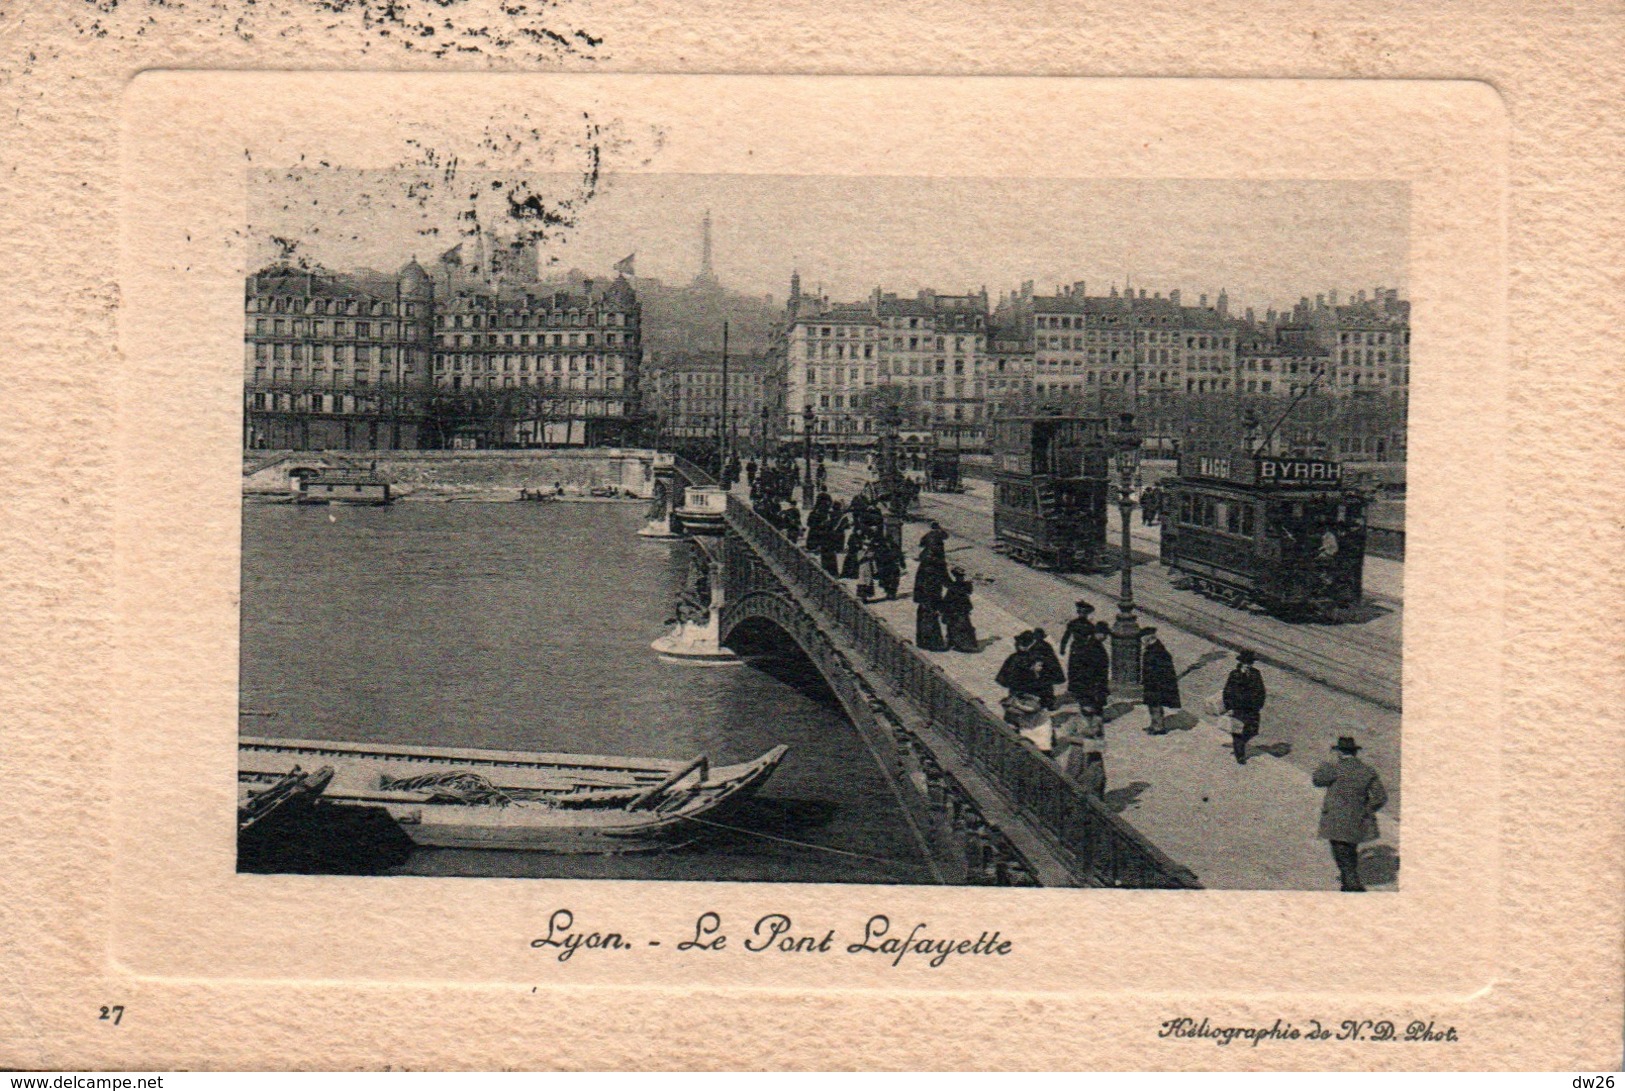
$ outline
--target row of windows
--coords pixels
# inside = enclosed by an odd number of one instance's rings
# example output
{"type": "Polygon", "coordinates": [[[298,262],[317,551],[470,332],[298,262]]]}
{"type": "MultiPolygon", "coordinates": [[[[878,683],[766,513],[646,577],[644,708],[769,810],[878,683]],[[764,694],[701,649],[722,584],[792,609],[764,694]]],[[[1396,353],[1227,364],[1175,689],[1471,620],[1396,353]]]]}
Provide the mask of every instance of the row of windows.
{"type": "MultiPolygon", "coordinates": [[[[254,380],[256,384],[263,384],[268,381],[301,383],[306,380],[306,369],[296,366],[290,368],[278,367],[255,367],[254,380]]],[[[342,385],[348,381],[358,385],[369,385],[372,373],[358,370],[348,373],[335,368],[331,374],[331,382],[342,385]]],[[[317,385],[326,385],[329,381],[328,369],[319,367],[309,370],[309,381],[317,385]]],[[[397,378],[389,371],[381,370],[376,373],[377,384],[388,385],[397,378]]],[[[411,369],[404,369],[397,380],[403,385],[411,383],[416,373],[411,369]]]]}
{"type": "Polygon", "coordinates": [[[325,363],[382,363],[407,362],[410,358],[408,348],[403,346],[315,342],[311,343],[256,343],[253,347],[255,360],[259,362],[283,361],[325,363]]]}
{"type": "MultiPolygon", "coordinates": [[[[395,340],[402,336],[410,340],[419,337],[419,327],[413,323],[401,324],[390,322],[373,323],[368,321],[349,322],[338,318],[332,322],[331,336],[366,338],[377,337],[384,340],[395,340]]],[[[254,322],[254,333],[258,336],[291,336],[295,337],[314,336],[329,336],[328,322],[322,319],[271,319],[257,318],[254,322]]]]}
{"type": "MultiPolygon", "coordinates": [[[[287,297],[250,297],[246,303],[246,310],[252,312],[329,315],[352,315],[393,316],[395,312],[394,304],[376,300],[338,299],[287,297]]],[[[419,304],[407,301],[404,305],[404,314],[409,317],[418,315],[419,304]]]]}
{"type": "Polygon", "coordinates": [[[1178,517],[1181,524],[1215,530],[1247,538],[1253,538],[1256,528],[1255,506],[1245,502],[1221,500],[1212,496],[1181,494],[1178,517]]]}
{"type": "Polygon", "coordinates": [[[436,328],[471,329],[508,327],[513,328],[532,328],[562,326],[627,326],[627,315],[620,312],[607,312],[570,310],[545,312],[540,311],[484,312],[441,314],[436,317],[436,328]]]}
{"type": "MultiPolygon", "coordinates": [[[[538,377],[503,375],[498,383],[498,376],[474,376],[452,375],[438,379],[439,385],[454,390],[486,390],[520,388],[532,388],[573,393],[608,393],[605,389],[595,386],[583,386],[574,379],[565,385],[538,377]]],[[[577,415],[594,416],[619,416],[625,413],[623,397],[590,399],[570,404],[568,411],[577,415]]]]}
{"type": "Polygon", "coordinates": [[[538,372],[550,370],[555,373],[563,371],[596,371],[601,362],[606,373],[617,374],[622,371],[621,358],[574,354],[567,357],[561,356],[542,357],[514,355],[490,355],[464,354],[435,355],[435,370],[505,371],[538,372]]]}
{"type": "Polygon", "coordinates": [[[1385,346],[1391,343],[1397,345],[1401,344],[1408,345],[1410,341],[1410,330],[1406,329],[1392,334],[1385,332],[1343,332],[1339,334],[1339,344],[1346,345],[1385,346]],[[1393,336],[1393,341],[1388,340],[1393,336]]]}
{"type": "Polygon", "coordinates": [[[1377,364],[1386,364],[1389,356],[1385,350],[1358,349],[1352,350],[1343,348],[1340,355],[1340,361],[1342,365],[1357,364],[1363,364],[1369,366],[1377,364]]]}
{"type": "MultiPolygon", "coordinates": [[[[499,338],[502,347],[515,347],[517,338],[517,347],[532,347],[532,335],[527,333],[517,334],[442,334],[438,338],[441,347],[499,347],[499,338]]],[[[572,332],[568,334],[552,333],[550,345],[556,347],[586,345],[590,346],[597,343],[595,332],[579,333],[572,332]]],[[[622,343],[620,335],[613,332],[605,333],[604,344],[617,345],[622,343]]],[[[548,345],[548,334],[535,334],[534,347],[544,347],[548,345]]],[[[625,342],[630,345],[631,341],[629,336],[625,342]]]]}

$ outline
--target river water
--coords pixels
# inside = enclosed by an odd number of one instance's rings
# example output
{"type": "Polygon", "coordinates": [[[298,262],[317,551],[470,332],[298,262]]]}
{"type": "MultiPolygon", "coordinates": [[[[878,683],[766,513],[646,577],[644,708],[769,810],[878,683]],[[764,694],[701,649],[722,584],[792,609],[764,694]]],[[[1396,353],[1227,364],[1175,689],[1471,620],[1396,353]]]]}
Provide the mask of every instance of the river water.
{"type": "Polygon", "coordinates": [[[672,852],[621,856],[568,856],[526,852],[420,849],[393,871],[400,874],[891,883],[930,881],[897,799],[858,733],[798,656],[705,669],[661,662],[650,649],[686,577],[690,545],[639,540],[643,507],[616,504],[400,503],[383,509],[245,504],[242,553],[241,699],[244,716],[244,734],[687,759],[704,752],[715,765],[748,759],[784,742],[790,753],[756,800],[728,820],[739,829],[672,852]]]}

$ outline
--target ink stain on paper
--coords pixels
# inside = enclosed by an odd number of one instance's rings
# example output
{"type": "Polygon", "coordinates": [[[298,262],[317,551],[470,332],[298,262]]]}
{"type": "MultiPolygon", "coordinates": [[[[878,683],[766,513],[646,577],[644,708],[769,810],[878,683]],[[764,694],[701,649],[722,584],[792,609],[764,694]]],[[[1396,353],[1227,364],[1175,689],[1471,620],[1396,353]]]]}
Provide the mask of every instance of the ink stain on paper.
{"type": "Polygon", "coordinates": [[[571,24],[556,0],[84,0],[70,15],[72,29],[82,37],[129,42],[170,26],[189,29],[210,25],[243,42],[262,40],[297,42],[317,35],[326,38],[356,33],[363,54],[377,45],[394,46],[405,52],[441,58],[473,55],[531,63],[588,58],[604,38],[571,24]]]}

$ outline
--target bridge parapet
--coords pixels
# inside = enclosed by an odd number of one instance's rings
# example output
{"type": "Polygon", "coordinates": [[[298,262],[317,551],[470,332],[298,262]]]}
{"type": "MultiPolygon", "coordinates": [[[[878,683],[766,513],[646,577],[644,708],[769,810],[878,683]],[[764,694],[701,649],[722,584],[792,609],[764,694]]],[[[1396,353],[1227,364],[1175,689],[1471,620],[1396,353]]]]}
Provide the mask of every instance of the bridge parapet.
{"type": "MultiPolygon", "coordinates": [[[[1046,849],[1060,859],[1074,884],[1146,888],[1198,888],[1197,877],[1162,853],[1144,837],[1062,773],[1057,766],[895,633],[811,558],[745,504],[730,495],[726,518],[729,531],[769,566],[785,589],[854,653],[929,725],[934,744],[924,743],[928,751],[941,747],[945,739],[957,754],[930,753],[938,763],[969,768],[994,791],[1046,849]]],[[[710,475],[678,458],[676,471],[694,484],[711,483],[710,475]]],[[[739,574],[730,572],[729,584],[737,584],[739,574]]]]}

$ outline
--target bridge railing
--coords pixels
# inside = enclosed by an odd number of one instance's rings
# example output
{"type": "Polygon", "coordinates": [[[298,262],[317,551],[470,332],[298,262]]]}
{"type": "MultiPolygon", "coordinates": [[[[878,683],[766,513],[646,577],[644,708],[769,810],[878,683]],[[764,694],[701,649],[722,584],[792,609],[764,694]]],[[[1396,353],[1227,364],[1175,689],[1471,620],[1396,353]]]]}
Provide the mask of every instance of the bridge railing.
{"type": "MultiPolygon", "coordinates": [[[[834,620],[852,644],[958,747],[970,764],[1070,862],[1074,873],[1109,887],[1195,888],[1200,886],[1192,872],[1178,865],[1069,778],[1051,760],[1019,736],[972,695],[919,655],[911,644],[896,635],[813,559],[742,501],[728,497],[728,524],[760,554],[769,557],[813,607],[834,620]]],[[[678,469],[697,483],[706,483],[710,476],[678,459],[678,469]]]]}

